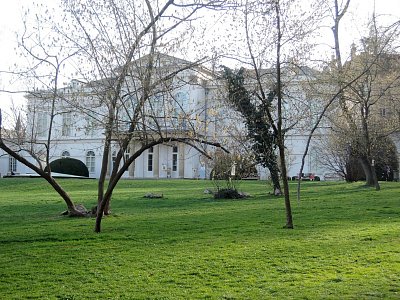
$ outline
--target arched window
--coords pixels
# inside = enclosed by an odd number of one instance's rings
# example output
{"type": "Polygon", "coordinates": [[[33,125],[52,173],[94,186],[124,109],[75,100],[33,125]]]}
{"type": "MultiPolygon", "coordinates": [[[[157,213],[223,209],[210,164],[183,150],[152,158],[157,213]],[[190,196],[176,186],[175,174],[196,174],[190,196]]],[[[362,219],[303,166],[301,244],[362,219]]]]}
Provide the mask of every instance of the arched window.
{"type": "Polygon", "coordinates": [[[61,157],[61,158],[65,158],[70,157],[70,155],[69,151],[66,151],[66,150],[62,152],[61,157]]]}
{"type": "Polygon", "coordinates": [[[95,155],[94,151],[90,150],[91,151],[87,151],[86,156],[86,165],[90,173],[94,173],[95,171],[95,155]]]}

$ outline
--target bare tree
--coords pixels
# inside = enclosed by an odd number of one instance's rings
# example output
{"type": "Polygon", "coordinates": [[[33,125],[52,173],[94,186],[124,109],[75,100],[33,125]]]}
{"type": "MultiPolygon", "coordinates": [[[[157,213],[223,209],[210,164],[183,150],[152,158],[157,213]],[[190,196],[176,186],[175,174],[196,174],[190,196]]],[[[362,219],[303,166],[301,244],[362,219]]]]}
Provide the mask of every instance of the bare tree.
{"type": "MultiPolygon", "coordinates": [[[[128,3],[121,1],[112,1],[106,6],[101,6],[88,0],[83,9],[82,2],[68,2],[67,7],[72,16],[75,28],[81,34],[82,40],[76,40],[76,45],[84,49],[85,56],[93,63],[93,71],[89,74],[98,76],[102,82],[107,84],[107,91],[97,93],[106,107],[103,125],[105,129],[101,171],[98,188],[97,218],[95,231],[99,232],[103,214],[108,214],[109,206],[113,191],[120,178],[132,162],[146,150],[162,143],[171,142],[182,142],[202,150],[194,144],[209,142],[198,137],[194,126],[190,126],[190,118],[186,118],[191,134],[180,135],[178,130],[169,131],[175,126],[180,130],[182,123],[176,123],[180,117],[178,113],[172,116],[164,104],[163,110],[157,110],[151,100],[157,97],[176,103],[175,110],[186,114],[183,107],[179,107],[179,99],[175,99],[172,92],[179,84],[179,74],[198,65],[201,61],[193,63],[183,62],[173,62],[167,63],[160,61],[158,53],[172,47],[182,41],[182,37],[177,28],[188,25],[200,8],[220,6],[221,1],[193,2],[194,3],[168,1],[160,6],[155,2],[147,0],[142,2],[128,3]],[[114,159],[109,184],[105,186],[112,141],[117,141],[119,149],[114,159]],[[133,138],[142,141],[139,149],[129,153],[129,157],[125,156],[133,138]],[[157,113],[162,113],[165,117],[160,117],[157,113]]],[[[218,142],[211,145],[219,146],[218,142]]]]}
{"type": "Polygon", "coordinates": [[[398,43],[397,39],[400,27],[398,22],[388,27],[379,28],[374,15],[370,27],[370,33],[368,37],[362,39],[358,51],[355,44],[353,46],[351,59],[342,66],[342,80],[349,82],[358,74],[363,74],[343,91],[343,100],[340,106],[340,115],[335,119],[341,122],[333,122],[337,132],[347,139],[355,156],[358,157],[365,174],[367,186],[374,186],[378,191],[380,187],[375,170],[375,163],[379,158],[373,155],[379,153],[373,150],[389,135],[399,130],[398,115],[398,95],[400,84],[400,61],[399,56],[394,47],[398,43]]]}
{"type": "Polygon", "coordinates": [[[283,191],[285,199],[286,217],[286,228],[293,228],[293,223],[287,174],[285,135],[303,119],[304,115],[300,109],[307,109],[300,106],[302,96],[298,86],[299,74],[305,74],[303,67],[312,44],[308,40],[316,30],[319,19],[319,3],[315,2],[312,10],[303,10],[300,2],[292,1],[272,1],[268,2],[246,1],[243,6],[236,7],[237,16],[242,18],[244,48],[247,50],[241,55],[236,55],[237,60],[249,69],[247,81],[253,85],[251,92],[257,102],[263,103],[265,118],[270,126],[274,137],[274,143],[278,153],[280,174],[283,182],[283,191]],[[298,112],[295,117],[294,111],[298,112]]]}
{"type": "MultiPolygon", "coordinates": [[[[199,71],[202,59],[192,63],[182,60],[170,61],[166,66],[160,58],[159,52],[173,52],[186,37],[191,34],[191,23],[200,9],[207,8],[217,9],[225,1],[167,1],[163,2],[147,0],[131,2],[114,0],[106,3],[99,1],[63,1],[64,9],[63,23],[49,21],[49,30],[57,36],[54,42],[61,41],[67,48],[56,47],[51,42],[38,46],[46,54],[43,59],[26,47],[27,52],[38,64],[43,63],[52,66],[57,76],[49,79],[53,86],[44,90],[35,90],[31,100],[37,101],[32,110],[48,102],[50,119],[47,135],[45,162],[49,164],[52,135],[52,124],[56,115],[63,112],[59,108],[65,108],[78,114],[84,114],[96,121],[96,128],[104,128],[104,139],[101,170],[98,187],[97,216],[95,231],[100,232],[103,214],[107,214],[113,191],[122,175],[135,160],[146,150],[163,143],[184,143],[203,153],[206,158],[210,155],[199,145],[206,144],[217,147],[222,147],[219,143],[208,141],[207,136],[198,134],[197,116],[192,112],[185,111],[181,100],[173,91],[190,81],[184,73],[197,68],[197,72],[204,74],[205,70],[199,71]],[[80,76],[80,83],[75,86],[59,89],[59,72],[67,61],[58,59],[60,53],[69,53],[67,67],[73,71],[73,76],[80,76]],[[117,144],[119,148],[114,161],[110,164],[111,144],[117,144]],[[129,149],[133,140],[141,141],[138,149],[129,149]],[[158,109],[154,99],[162,97],[162,110],[158,109]],[[49,48],[58,50],[57,55],[48,55],[49,48]],[[106,180],[110,165],[112,165],[111,175],[106,186],[106,180]]],[[[55,180],[39,167],[20,156],[19,160],[50,181],[55,180]]],[[[37,18],[37,29],[45,25],[37,18]]],[[[72,202],[68,206],[71,213],[73,206],[72,202]]],[[[8,149],[12,155],[16,155],[15,151],[8,149]]],[[[8,147],[2,142],[1,147],[8,147]]],[[[52,182],[54,188],[59,187],[52,182]]]]}
{"type": "MultiPolygon", "coordinates": [[[[334,68],[337,72],[336,76],[331,76],[336,79],[334,83],[335,87],[330,95],[324,92],[319,94],[326,96],[321,98],[328,98],[309,132],[304,153],[303,154],[299,174],[297,188],[297,201],[300,202],[301,176],[305,164],[305,160],[309,150],[312,138],[322,122],[333,103],[337,101],[342,104],[343,103],[343,89],[346,84],[342,81],[341,76],[343,67],[341,54],[339,34],[341,21],[347,12],[351,0],[346,0],[341,6],[337,0],[335,0],[332,8],[329,2],[327,4],[328,8],[328,12],[330,12],[334,25],[332,26],[332,30],[334,38],[334,47],[335,59],[333,64],[334,68]]],[[[331,91],[331,85],[330,80],[322,79],[322,88],[331,91]]]]}
{"type": "MultiPolygon", "coordinates": [[[[0,148],[13,157],[43,177],[55,189],[65,202],[71,216],[83,216],[82,212],[77,210],[70,196],[54,178],[51,173],[50,163],[51,155],[51,149],[53,145],[53,134],[54,118],[60,112],[56,112],[56,104],[57,100],[60,96],[59,91],[61,70],[66,61],[76,54],[76,50],[69,49],[65,51],[65,45],[60,43],[52,48],[49,48],[47,43],[53,41],[54,37],[48,35],[48,32],[44,33],[41,26],[47,20],[41,20],[36,16],[32,23],[29,23],[27,18],[23,20],[24,26],[24,31],[18,37],[18,44],[21,56],[25,57],[28,65],[8,73],[25,80],[29,84],[33,84],[34,87],[25,91],[26,97],[40,98],[42,108],[47,107],[48,114],[44,115],[43,112],[31,111],[30,116],[29,123],[23,135],[20,134],[8,136],[4,134],[0,136],[0,148]],[[33,162],[26,158],[26,153],[35,160],[33,162]],[[34,32],[28,31],[31,26],[35,28],[34,32]],[[40,124],[37,124],[39,116],[41,116],[40,124]],[[38,138],[38,131],[42,138],[38,138]]],[[[21,109],[18,112],[19,117],[16,121],[16,127],[21,127],[21,109]]],[[[27,108],[35,110],[38,106],[32,106],[27,108]]],[[[21,133],[21,128],[16,128],[21,133]]]]}
{"type": "MultiPolygon", "coordinates": [[[[332,3],[327,3],[328,10],[331,14],[333,21],[332,31],[334,44],[333,48],[334,52],[334,60],[329,63],[317,81],[323,82],[322,87],[325,91],[319,91],[320,96],[325,99],[325,103],[310,131],[305,151],[303,155],[301,167],[299,173],[302,173],[306,157],[310,145],[311,139],[324,118],[329,120],[330,126],[334,126],[339,123],[341,128],[347,132],[340,135],[340,129],[335,128],[333,134],[342,136],[336,141],[344,141],[356,133],[360,133],[360,122],[363,118],[357,117],[358,113],[354,114],[355,105],[349,99],[349,91],[354,91],[355,87],[373,72],[380,60],[384,59],[385,53],[393,42],[394,33],[398,27],[397,22],[387,28],[387,39],[382,39],[380,45],[375,48],[374,55],[370,52],[367,59],[363,60],[362,67],[354,68],[354,64],[349,63],[354,59],[350,57],[350,62],[343,62],[342,52],[340,44],[340,24],[348,9],[350,4],[350,0],[340,3],[336,0],[332,3]],[[353,68],[349,67],[353,64],[353,68]]],[[[340,150],[334,147],[338,152],[334,153],[328,150],[331,154],[330,167],[339,168],[338,172],[347,178],[352,177],[350,169],[346,170],[346,165],[350,168],[350,161],[354,160],[355,150],[354,143],[355,139],[352,141],[348,140],[344,143],[338,143],[344,148],[340,150]],[[349,147],[353,144],[351,152],[349,147]]],[[[368,184],[374,186],[379,190],[379,185],[372,169],[370,155],[364,155],[363,164],[368,184]]],[[[369,144],[369,134],[358,134],[364,136],[364,145],[369,144]]],[[[300,198],[300,178],[298,184],[298,201],[300,198]]],[[[387,82],[392,89],[396,84],[393,82],[387,82]]],[[[364,122],[363,131],[366,132],[368,125],[364,122]]],[[[379,98],[385,98],[384,93],[379,97],[375,97],[375,102],[379,98]]],[[[354,47],[352,51],[353,57],[356,52],[354,47]]],[[[380,90],[385,90],[382,85],[380,90]]],[[[362,108],[362,114],[366,111],[362,108]]],[[[394,126],[390,126],[392,132],[394,126]]],[[[387,125],[381,128],[388,128],[387,125]]],[[[387,130],[385,134],[390,134],[387,130]]],[[[377,37],[377,31],[374,36],[377,37]]],[[[365,57],[365,53],[361,56],[365,57]]],[[[368,153],[367,149],[364,153],[368,153]]]]}

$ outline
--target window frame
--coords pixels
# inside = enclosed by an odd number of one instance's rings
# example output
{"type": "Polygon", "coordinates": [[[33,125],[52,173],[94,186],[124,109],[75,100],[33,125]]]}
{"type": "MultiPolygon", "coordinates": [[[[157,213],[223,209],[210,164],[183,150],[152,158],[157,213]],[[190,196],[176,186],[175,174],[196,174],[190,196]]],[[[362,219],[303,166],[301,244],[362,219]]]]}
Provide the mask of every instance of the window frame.
{"type": "Polygon", "coordinates": [[[153,157],[154,149],[155,148],[151,147],[148,149],[147,164],[147,171],[149,172],[153,172],[154,166],[153,167],[154,161],[153,157]]]}
{"type": "Polygon", "coordinates": [[[88,150],[86,153],[86,166],[88,169],[89,173],[95,173],[96,156],[94,151],[92,150],[88,150]]]}
{"type": "Polygon", "coordinates": [[[13,173],[17,172],[17,159],[11,156],[9,156],[8,168],[8,172],[13,173]]]}
{"type": "Polygon", "coordinates": [[[36,121],[37,119],[36,129],[36,133],[38,137],[46,137],[46,131],[48,128],[48,114],[44,111],[38,111],[36,121]]]}
{"type": "Polygon", "coordinates": [[[72,114],[71,112],[67,112],[62,114],[62,133],[61,131],[62,136],[67,137],[73,136],[72,135],[72,114]]]}
{"type": "Polygon", "coordinates": [[[172,171],[174,172],[178,171],[178,146],[173,146],[172,155],[172,171]]]}

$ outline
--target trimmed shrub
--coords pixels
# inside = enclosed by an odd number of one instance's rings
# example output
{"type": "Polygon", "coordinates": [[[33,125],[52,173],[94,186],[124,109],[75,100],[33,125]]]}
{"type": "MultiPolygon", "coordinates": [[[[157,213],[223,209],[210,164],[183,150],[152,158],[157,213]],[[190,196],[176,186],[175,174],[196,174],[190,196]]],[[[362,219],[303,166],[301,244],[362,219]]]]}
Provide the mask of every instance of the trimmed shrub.
{"type": "Polygon", "coordinates": [[[240,192],[239,192],[235,189],[227,188],[223,188],[225,189],[221,189],[214,193],[214,198],[217,199],[239,199],[247,197],[246,195],[240,192]]]}
{"type": "MultiPolygon", "coordinates": [[[[89,173],[88,169],[85,164],[81,161],[77,159],[71,158],[62,158],[52,161],[50,164],[51,171],[54,172],[63,174],[74,175],[78,176],[89,177],[89,173]]],[[[47,171],[47,166],[45,170],[47,171]]]]}

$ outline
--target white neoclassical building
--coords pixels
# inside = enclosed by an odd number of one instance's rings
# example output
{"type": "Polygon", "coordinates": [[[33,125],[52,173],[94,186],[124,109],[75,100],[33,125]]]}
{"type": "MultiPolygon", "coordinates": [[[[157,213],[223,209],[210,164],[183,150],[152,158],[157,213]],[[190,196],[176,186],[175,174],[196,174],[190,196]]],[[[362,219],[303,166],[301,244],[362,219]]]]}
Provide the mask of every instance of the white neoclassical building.
{"type": "MultiPolygon", "coordinates": [[[[113,139],[109,159],[108,173],[112,172],[112,165],[119,149],[120,137],[127,133],[132,116],[136,118],[138,124],[125,155],[127,157],[140,148],[144,141],[158,136],[183,137],[194,136],[206,140],[217,140],[216,129],[214,125],[218,122],[215,107],[215,88],[212,84],[211,73],[203,67],[190,62],[166,55],[157,55],[155,62],[157,68],[153,79],[152,95],[146,95],[146,103],[139,112],[135,112],[136,104],[143,99],[142,74],[138,74],[146,66],[138,66],[144,59],[135,62],[134,70],[126,79],[114,112],[115,118],[113,139]]],[[[102,80],[87,82],[73,80],[68,86],[57,91],[57,98],[53,100],[53,94],[49,91],[39,91],[27,96],[27,124],[26,133],[29,146],[25,146],[29,151],[22,151],[28,160],[36,164],[33,155],[44,163],[46,145],[50,142],[49,161],[66,157],[78,159],[85,163],[88,168],[90,177],[99,178],[102,165],[106,122],[110,105],[105,98],[110,97],[107,84],[113,84],[115,77],[102,80]]],[[[201,145],[193,146],[186,143],[167,142],[148,149],[134,161],[125,173],[123,178],[206,178],[209,171],[206,159],[198,150],[206,151],[209,146],[201,145]]],[[[14,174],[31,174],[31,170],[0,150],[0,171],[1,175],[14,174]]]]}
{"type": "MultiPolygon", "coordinates": [[[[137,127],[125,154],[127,158],[139,148],[145,140],[156,136],[189,137],[219,142],[235,153],[240,144],[233,142],[235,134],[244,129],[243,121],[222,99],[222,83],[215,80],[210,71],[200,65],[166,55],[158,54],[155,60],[157,68],[151,95],[146,95],[147,102],[140,111],[135,111],[136,104],[143,99],[143,83],[138,83],[140,70],[146,67],[139,65],[142,60],[136,62],[136,70],[125,82],[120,92],[118,105],[114,110],[114,132],[107,171],[109,175],[115,158],[120,148],[121,138],[128,129],[133,117],[138,120],[137,127]]],[[[101,169],[103,156],[106,121],[110,107],[107,99],[111,96],[107,87],[116,79],[110,78],[88,82],[73,80],[68,86],[58,90],[56,100],[49,91],[43,91],[27,96],[27,122],[26,135],[31,143],[21,153],[30,161],[37,164],[40,160],[44,161],[46,146],[50,140],[49,155],[50,161],[65,157],[75,158],[83,162],[88,167],[90,177],[99,178],[101,169]]],[[[214,150],[213,146],[198,144],[194,145],[176,142],[167,142],[147,149],[139,156],[124,174],[122,178],[208,178],[212,164],[199,150],[210,153],[214,150]]],[[[307,122],[311,123],[316,100],[301,88],[305,72],[291,73],[291,91],[292,97],[285,103],[288,114],[285,119],[295,124],[286,136],[286,142],[288,157],[288,176],[294,176],[298,174],[308,134],[307,122]]],[[[325,132],[323,127],[316,134],[306,158],[303,172],[321,175],[327,172],[318,162],[315,144],[325,132]]],[[[0,174],[31,174],[31,170],[0,149],[0,174]]],[[[258,167],[260,177],[265,178],[269,173],[258,167]]],[[[398,150],[400,140],[396,139],[398,150]]],[[[328,126],[325,121],[322,126],[328,126]]],[[[313,70],[307,69],[308,74],[313,70]]]]}

